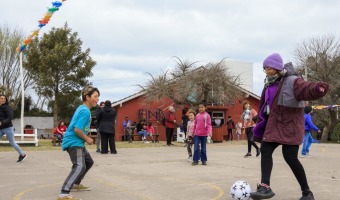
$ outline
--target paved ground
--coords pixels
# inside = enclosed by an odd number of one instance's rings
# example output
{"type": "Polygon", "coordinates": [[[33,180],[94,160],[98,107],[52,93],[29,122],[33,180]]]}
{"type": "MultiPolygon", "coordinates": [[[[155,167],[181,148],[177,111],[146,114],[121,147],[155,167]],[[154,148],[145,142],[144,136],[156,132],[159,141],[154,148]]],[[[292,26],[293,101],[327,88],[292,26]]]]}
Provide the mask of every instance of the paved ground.
{"type": "MultiPolygon", "coordinates": [[[[231,186],[235,181],[244,180],[248,182],[254,190],[260,179],[260,158],[253,157],[249,158],[242,158],[246,151],[246,145],[225,143],[208,144],[208,166],[193,166],[187,160],[186,148],[180,143],[173,147],[118,149],[118,155],[101,155],[91,150],[91,154],[95,162],[95,166],[89,171],[82,184],[92,187],[92,191],[71,193],[75,196],[87,200],[104,200],[108,199],[127,200],[172,200],[191,199],[204,200],[231,199],[229,192],[231,186]]],[[[0,152],[0,200],[54,200],[58,196],[60,188],[71,168],[67,152],[57,151],[33,151],[28,153],[29,157],[22,163],[16,163],[17,152],[0,152]]],[[[325,199],[330,200],[340,199],[340,195],[338,191],[340,187],[340,145],[334,144],[312,144],[312,157],[308,159],[301,159],[307,173],[309,184],[317,200],[325,199]]],[[[292,173],[283,159],[280,146],[274,154],[274,167],[272,175],[272,188],[276,195],[273,199],[294,200],[301,198],[299,186],[292,173]]]]}

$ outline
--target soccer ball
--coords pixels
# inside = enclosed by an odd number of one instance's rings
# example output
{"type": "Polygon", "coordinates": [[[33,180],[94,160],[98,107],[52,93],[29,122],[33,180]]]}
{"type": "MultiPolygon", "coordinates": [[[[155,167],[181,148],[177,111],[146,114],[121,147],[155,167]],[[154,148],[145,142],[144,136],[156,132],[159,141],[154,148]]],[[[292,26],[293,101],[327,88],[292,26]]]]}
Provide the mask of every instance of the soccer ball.
{"type": "Polygon", "coordinates": [[[249,200],[250,198],[251,188],[249,184],[247,182],[243,181],[237,181],[231,186],[230,193],[233,200],[249,200]]]}

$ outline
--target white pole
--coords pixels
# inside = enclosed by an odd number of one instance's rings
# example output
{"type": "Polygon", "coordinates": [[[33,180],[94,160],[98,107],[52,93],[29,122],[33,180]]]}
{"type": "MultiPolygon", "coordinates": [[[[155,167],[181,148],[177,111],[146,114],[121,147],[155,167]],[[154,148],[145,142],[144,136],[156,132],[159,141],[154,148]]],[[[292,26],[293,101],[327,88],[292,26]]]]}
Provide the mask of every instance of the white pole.
{"type": "MultiPolygon", "coordinates": [[[[25,133],[24,132],[24,84],[23,75],[22,58],[22,52],[20,52],[19,61],[20,59],[20,71],[21,87],[22,93],[21,97],[22,95],[21,108],[21,134],[25,133]]],[[[21,137],[22,141],[24,138],[22,135],[21,137]]]]}

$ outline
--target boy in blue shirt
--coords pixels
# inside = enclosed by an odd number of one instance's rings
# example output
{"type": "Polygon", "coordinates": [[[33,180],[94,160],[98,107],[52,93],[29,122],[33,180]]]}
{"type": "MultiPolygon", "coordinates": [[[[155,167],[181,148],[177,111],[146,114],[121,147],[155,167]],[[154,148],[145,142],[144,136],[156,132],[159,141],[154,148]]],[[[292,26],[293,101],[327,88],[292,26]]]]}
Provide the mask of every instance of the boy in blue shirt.
{"type": "Polygon", "coordinates": [[[95,87],[89,86],[82,91],[82,96],[83,104],[78,107],[73,116],[70,124],[64,135],[62,146],[62,150],[68,152],[72,163],[72,169],[70,173],[66,179],[61,189],[61,193],[57,199],[58,200],[81,200],[76,198],[69,194],[71,190],[72,191],[87,191],[91,189],[81,184],[79,184],[94,163],[91,156],[85,147],[85,142],[90,145],[93,144],[93,139],[87,136],[90,129],[91,115],[90,110],[92,107],[96,107],[100,94],[99,90],[95,87]]]}
{"type": "Polygon", "coordinates": [[[313,123],[312,118],[313,117],[309,114],[313,112],[312,108],[311,106],[307,106],[304,108],[305,116],[304,114],[305,124],[305,130],[303,142],[301,154],[301,158],[306,158],[310,157],[309,152],[310,147],[313,142],[313,138],[311,134],[311,130],[314,130],[318,132],[319,133],[321,132],[318,127],[316,127],[313,123]]]}

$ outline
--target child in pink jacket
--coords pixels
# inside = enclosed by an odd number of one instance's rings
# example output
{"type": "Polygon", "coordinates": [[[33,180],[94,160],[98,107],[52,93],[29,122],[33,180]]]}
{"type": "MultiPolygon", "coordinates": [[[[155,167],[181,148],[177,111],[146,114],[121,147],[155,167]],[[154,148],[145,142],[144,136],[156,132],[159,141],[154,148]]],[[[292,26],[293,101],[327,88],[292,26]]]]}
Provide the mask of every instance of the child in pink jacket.
{"type": "Polygon", "coordinates": [[[199,105],[199,112],[196,116],[194,127],[194,154],[193,161],[192,165],[198,165],[198,161],[201,155],[201,157],[202,165],[206,165],[207,159],[206,148],[207,138],[208,136],[212,137],[212,130],[211,119],[210,115],[206,112],[206,103],[202,101],[199,105]]]}

